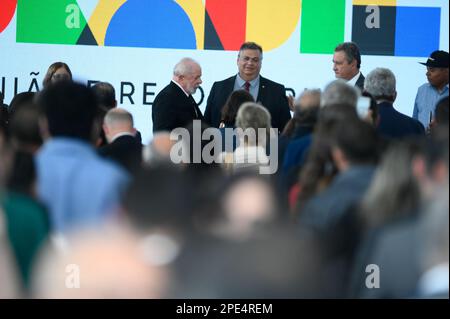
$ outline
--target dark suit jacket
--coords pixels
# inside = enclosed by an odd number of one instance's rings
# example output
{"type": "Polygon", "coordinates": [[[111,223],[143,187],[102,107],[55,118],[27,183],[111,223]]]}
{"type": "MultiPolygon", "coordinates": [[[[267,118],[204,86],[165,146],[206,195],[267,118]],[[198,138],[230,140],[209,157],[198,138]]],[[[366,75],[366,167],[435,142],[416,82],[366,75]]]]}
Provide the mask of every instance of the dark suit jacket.
{"type": "Polygon", "coordinates": [[[192,96],[187,97],[183,90],[172,81],[169,85],[159,92],[154,101],[152,110],[153,132],[160,131],[170,131],[176,128],[187,126],[192,120],[197,119],[201,120],[203,117],[201,112],[192,96]]]}
{"type": "MultiPolygon", "coordinates": [[[[277,128],[282,131],[284,127],[291,117],[290,111],[285,91],[285,87],[282,85],[267,79],[261,76],[257,101],[267,108],[271,115],[272,121],[272,127],[277,128]]],[[[229,78],[215,83],[214,83],[208,98],[205,114],[205,121],[213,127],[219,127],[221,116],[221,112],[224,105],[230,94],[233,92],[236,78],[236,75],[229,78]]]]}
{"type": "Polygon", "coordinates": [[[423,125],[418,121],[395,110],[392,103],[384,102],[379,104],[378,105],[379,119],[379,123],[377,129],[378,133],[383,137],[388,139],[403,138],[414,135],[424,135],[425,131],[423,125]]]}
{"type": "Polygon", "coordinates": [[[142,144],[137,141],[136,137],[128,135],[124,135],[119,137],[110,144],[107,145],[100,148],[98,151],[101,156],[108,158],[114,161],[126,169],[130,172],[134,172],[140,167],[142,156],[142,144]]]}
{"type": "Polygon", "coordinates": [[[364,89],[364,86],[365,78],[362,73],[361,73],[358,79],[355,84],[355,86],[359,88],[361,91],[361,93],[364,89]]]}

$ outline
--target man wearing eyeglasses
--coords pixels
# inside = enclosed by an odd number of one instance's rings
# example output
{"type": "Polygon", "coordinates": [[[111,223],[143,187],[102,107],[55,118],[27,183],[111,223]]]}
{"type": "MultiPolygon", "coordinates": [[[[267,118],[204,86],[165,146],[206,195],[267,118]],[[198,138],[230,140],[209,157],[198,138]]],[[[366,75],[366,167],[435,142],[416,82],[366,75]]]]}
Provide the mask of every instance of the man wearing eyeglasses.
{"type": "Polygon", "coordinates": [[[267,108],[271,115],[272,127],[277,128],[281,132],[291,117],[289,106],[285,91],[285,87],[282,85],[260,76],[263,54],[261,46],[253,42],[247,42],[241,45],[237,60],[238,74],[222,81],[216,82],[213,85],[209,95],[205,112],[205,121],[209,123],[212,127],[219,127],[221,119],[221,111],[227,99],[232,92],[238,90],[246,90],[260,103],[267,108]]]}

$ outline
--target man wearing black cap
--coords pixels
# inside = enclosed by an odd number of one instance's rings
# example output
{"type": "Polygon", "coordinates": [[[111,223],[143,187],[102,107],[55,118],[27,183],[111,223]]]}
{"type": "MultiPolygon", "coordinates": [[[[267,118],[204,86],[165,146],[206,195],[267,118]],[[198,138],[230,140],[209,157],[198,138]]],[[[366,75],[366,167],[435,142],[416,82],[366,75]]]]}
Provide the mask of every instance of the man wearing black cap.
{"type": "Polygon", "coordinates": [[[428,59],[426,63],[419,63],[427,66],[427,71],[426,75],[429,83],[424,84],[419,87],[416,97],[413,114],[413,118],[418,120],[423,124],[426,129],[429,125],[435,111],[436,103],[444,97],[449,95],[449,53],[444,51],[434,51],[428,59]]]}

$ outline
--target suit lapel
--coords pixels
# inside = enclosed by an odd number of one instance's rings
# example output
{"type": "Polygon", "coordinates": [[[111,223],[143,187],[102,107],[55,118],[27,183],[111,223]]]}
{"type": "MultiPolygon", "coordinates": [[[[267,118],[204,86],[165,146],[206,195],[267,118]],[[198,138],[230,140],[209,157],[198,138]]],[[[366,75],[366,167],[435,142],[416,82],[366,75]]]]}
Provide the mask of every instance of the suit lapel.
{"type": "Polygon", "coordinates": [[[228,97],[234,90],[234,88],[236,80],[237,74],[236,76],[230,77],[225,83],[224,92],[226,95],[226,99],[228,99],[228,97]]]}
{"type": "Polygon", "coordinates": [[[266,87],[267,86],[266,79],[261,76],[260,77],[259,87],[257,99],[256,103],[257,102],[265,101],[266,99],[267,90],[266,87]]]}

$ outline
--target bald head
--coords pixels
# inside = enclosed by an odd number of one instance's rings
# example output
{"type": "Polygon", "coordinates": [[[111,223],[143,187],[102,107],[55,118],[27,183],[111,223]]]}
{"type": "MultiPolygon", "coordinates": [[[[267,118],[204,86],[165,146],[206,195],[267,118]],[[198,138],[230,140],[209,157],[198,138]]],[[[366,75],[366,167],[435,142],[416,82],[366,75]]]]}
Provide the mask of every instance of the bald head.
{"type": "Polygon", "coordinates": [[[122,133],[127,133],[134,134],[135,132],[132,115],[124,109],[120,108],[115,108],[110,110],[109,110],[105,116],[104,121],[103,128],[108,142],[111,142],[115,135],[122,133]]]}

